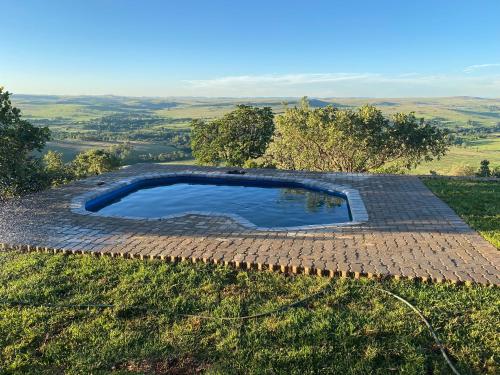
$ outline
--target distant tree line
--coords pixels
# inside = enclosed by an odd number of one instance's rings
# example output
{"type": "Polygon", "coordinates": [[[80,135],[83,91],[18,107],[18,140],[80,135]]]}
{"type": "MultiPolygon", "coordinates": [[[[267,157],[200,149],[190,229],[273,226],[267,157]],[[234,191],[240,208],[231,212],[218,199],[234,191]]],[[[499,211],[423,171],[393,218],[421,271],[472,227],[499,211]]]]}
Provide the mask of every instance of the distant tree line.
{"type": "Polygon", "coordinates": [[[185,123],[191,119],[175,118],[167,118],[141,113],[125,113],[123,114],[115,114],[78,123],[83,129],[96,130],[100,132],[127,132],[139,129],[146,129],[157,126],[169,124],[180,124],[185,123]]]}
{"type": "Polygon", "coordinates": [[[175,150],[170,152],[164,152],[157,154],[150,153],[138,155],[138,159],[142,162],[171,162],[176,161],[187,160],[192,158],[191,152],[180,150],[175,150]]]}
{"type": "Polygon", "coordinates": [[[457,127],[452,130],[452,135],[451,140],[454,145],[459,146],[466,146],[472,141],[490,136],[492,134],[500,132],[500,122],[495,125],[491,126],[481,126],[476,124],[474,127],[457,127]]]}
{"type": "Polygon", "coordinates": [[[142,114],[132,114],[128,113],[126,114],[115,114],[87,121],[80,125],[84,129],[95,130],[99,132],[127,132],[138,129],[144,129],[163,124],[165,120],[159,117],[142,114]]]}
{"type": "Polygon", "coordinates": [[[177,148],[188,149],[190,148],[190,131],[186,129],[177,130],[164,128],[158,129],[149,129],[137,130],[129,132],[117,132],[81,131],[76,130],[66,131],[57,129],[51,131],[52,139],[59,140],[69,140],[96,141],[120,141],[124,142],[129,141],[138,141],[149,142],[168,143],[177,148]]]}

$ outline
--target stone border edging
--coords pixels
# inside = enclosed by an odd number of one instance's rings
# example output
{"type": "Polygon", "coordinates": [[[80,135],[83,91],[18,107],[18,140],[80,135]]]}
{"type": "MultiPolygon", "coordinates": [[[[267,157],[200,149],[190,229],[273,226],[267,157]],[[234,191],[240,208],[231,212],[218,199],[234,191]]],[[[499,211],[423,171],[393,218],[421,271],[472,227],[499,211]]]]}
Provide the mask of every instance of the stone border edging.
{"type": "Polygon", "coordinates": [[[199,263],[221,265],[244,271],[250,271],[254,270],[275,272],[287,275],[305,275],[334,278],[335,277],[356,279],[357,280],[364,278],[376,280],[406,280],[431,284],[434,283],[472,286],[475,285],[485,285],[493,288],[498,287],[494,284],[484,284],[469,280],[463,281],[455,279],[437,278],[417,276],[408,276],[389,274],[379,274],[373,273],[355,272],[348,270],[338,270],[320,269],[296,266],[289,266],[264,263],[250,262],[226,261],[219,261],[214,258],[210,259],[206,258],[192,257],[188,258],[162,255],[158,256],[139,254],[108,252],[91,252],[83,250],[71,250],[40,246],[20,245],[11,245],[0,242],[0,251],[18,251],[24,253],[48,253],[68,255],[85,255],[97,257],[102,257],[106,256],[114,258],[133,259],[145,261],[162,261],[173,264],[180,262],[190,262],[194,264],[199,263]]]}

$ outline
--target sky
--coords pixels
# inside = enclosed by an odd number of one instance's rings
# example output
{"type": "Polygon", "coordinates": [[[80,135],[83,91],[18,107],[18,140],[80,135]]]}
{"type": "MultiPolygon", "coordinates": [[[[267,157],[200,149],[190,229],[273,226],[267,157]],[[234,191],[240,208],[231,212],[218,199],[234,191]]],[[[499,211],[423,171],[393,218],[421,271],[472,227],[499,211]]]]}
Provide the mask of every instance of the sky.
{"type": "Polygon", "coordinates": [[[74,0],[70,1],[40,0],[0,0],[1,29],[0,36],[0,85],[13,93],[75,95],[177,96],[247,97],[251,96],[372,97],[472,96],[500,98],[500,0],[371,0],[259,1],[183,0],[74,0]]]}

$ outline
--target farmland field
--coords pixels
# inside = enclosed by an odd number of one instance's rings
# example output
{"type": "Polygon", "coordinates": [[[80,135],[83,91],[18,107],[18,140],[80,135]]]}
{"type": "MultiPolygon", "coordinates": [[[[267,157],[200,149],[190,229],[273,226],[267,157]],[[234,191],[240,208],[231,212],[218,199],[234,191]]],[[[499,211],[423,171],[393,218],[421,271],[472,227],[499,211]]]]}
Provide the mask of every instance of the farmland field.
{"type": "Polygon", "coordinates": [[[483,139],[472,140],[467,147],[452,147],[448,153],[441,160],[437,160],[419,165],[412,173],[421,174],[429,174],[431,170],[443,175],[451,174],[453,166],[468,165],[478,168],[482,160],[489,160],[492,165],[500,165],[500,134],[492,134],[490,137],[483,139]]]}
{"type": "MultiPolygon", "coordinates": [[[[48,96],[14,95],[13,101],[22,111],[25,118],[40,126],[48,126],[52,130],[53,140],[47,144],[46,150],[50,149],[62,152],[65,160],[69,160],[81,150],[106,147],[117,143],[130,142],[134,149],[126,162],[157,161],[164,162],[192,160],[189,147],[189,127],[192,119],[213,119],[233,110],[238,103],[259,106],[270,106],[275,113],[282,113],[286,105],[292,106],[298,103],[299,98],[189,98],[181,97],[159,98],[143,98],[108,96],[48,96]],[[174,151],[180,152],[173,156],[168,154],[174,151]]],[[[364,104],[373,104],[389,116],[397,112],[411,112],[453,132],[476,131],[473,135],[467,134],[465,144],[453,146],[445,157],[419,166],[410,173],[427,174],[434,171],[440,174],[451,174],[454,167],[466,164],[478,169],[480,161],[486,159],[491,162],[491,166],[500,165],[500,99],[489,99],[469,97],[452,97],[448,98],[387,98],[340,98],[310,99],[310,106],[315,107],[333,105],[342,108],[355,108],[364,104]]]]}

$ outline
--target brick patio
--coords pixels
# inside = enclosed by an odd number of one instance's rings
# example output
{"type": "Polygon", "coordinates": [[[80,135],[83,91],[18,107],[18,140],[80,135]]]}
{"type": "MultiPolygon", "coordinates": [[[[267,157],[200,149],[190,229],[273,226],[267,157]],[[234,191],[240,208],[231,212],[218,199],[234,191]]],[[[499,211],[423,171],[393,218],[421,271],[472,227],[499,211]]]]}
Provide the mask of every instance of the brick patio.
{"type": "Polygon", "coordinates": [[[58,188],[0,204],[0,243],[6,248],[104,254],[129,257],[156,258],[172,261],[185,260],[230,264],[234,266],[326,275],[413,278],[436,281],[467,282],[500,285],[500,252],[470,228],[443,202],[432,194],[418,178],[412,176],[295,172],[264,170],[248,170],[246,174],[282,178],[310,179],[318,182],[344,186],[358,191],[366,208],[369,220],[354,225],[302,230],[261,231],[247,226],[229,217],[205,216],[195,214],[159,220],[136,220],[80,214],[74,207],[76,198],[106,187],[121,180],[144,174],[198,172],[226,172],[225,168],[209,168],[175,165],[138,164],[116,172],[80,181],[58,188]]]}

